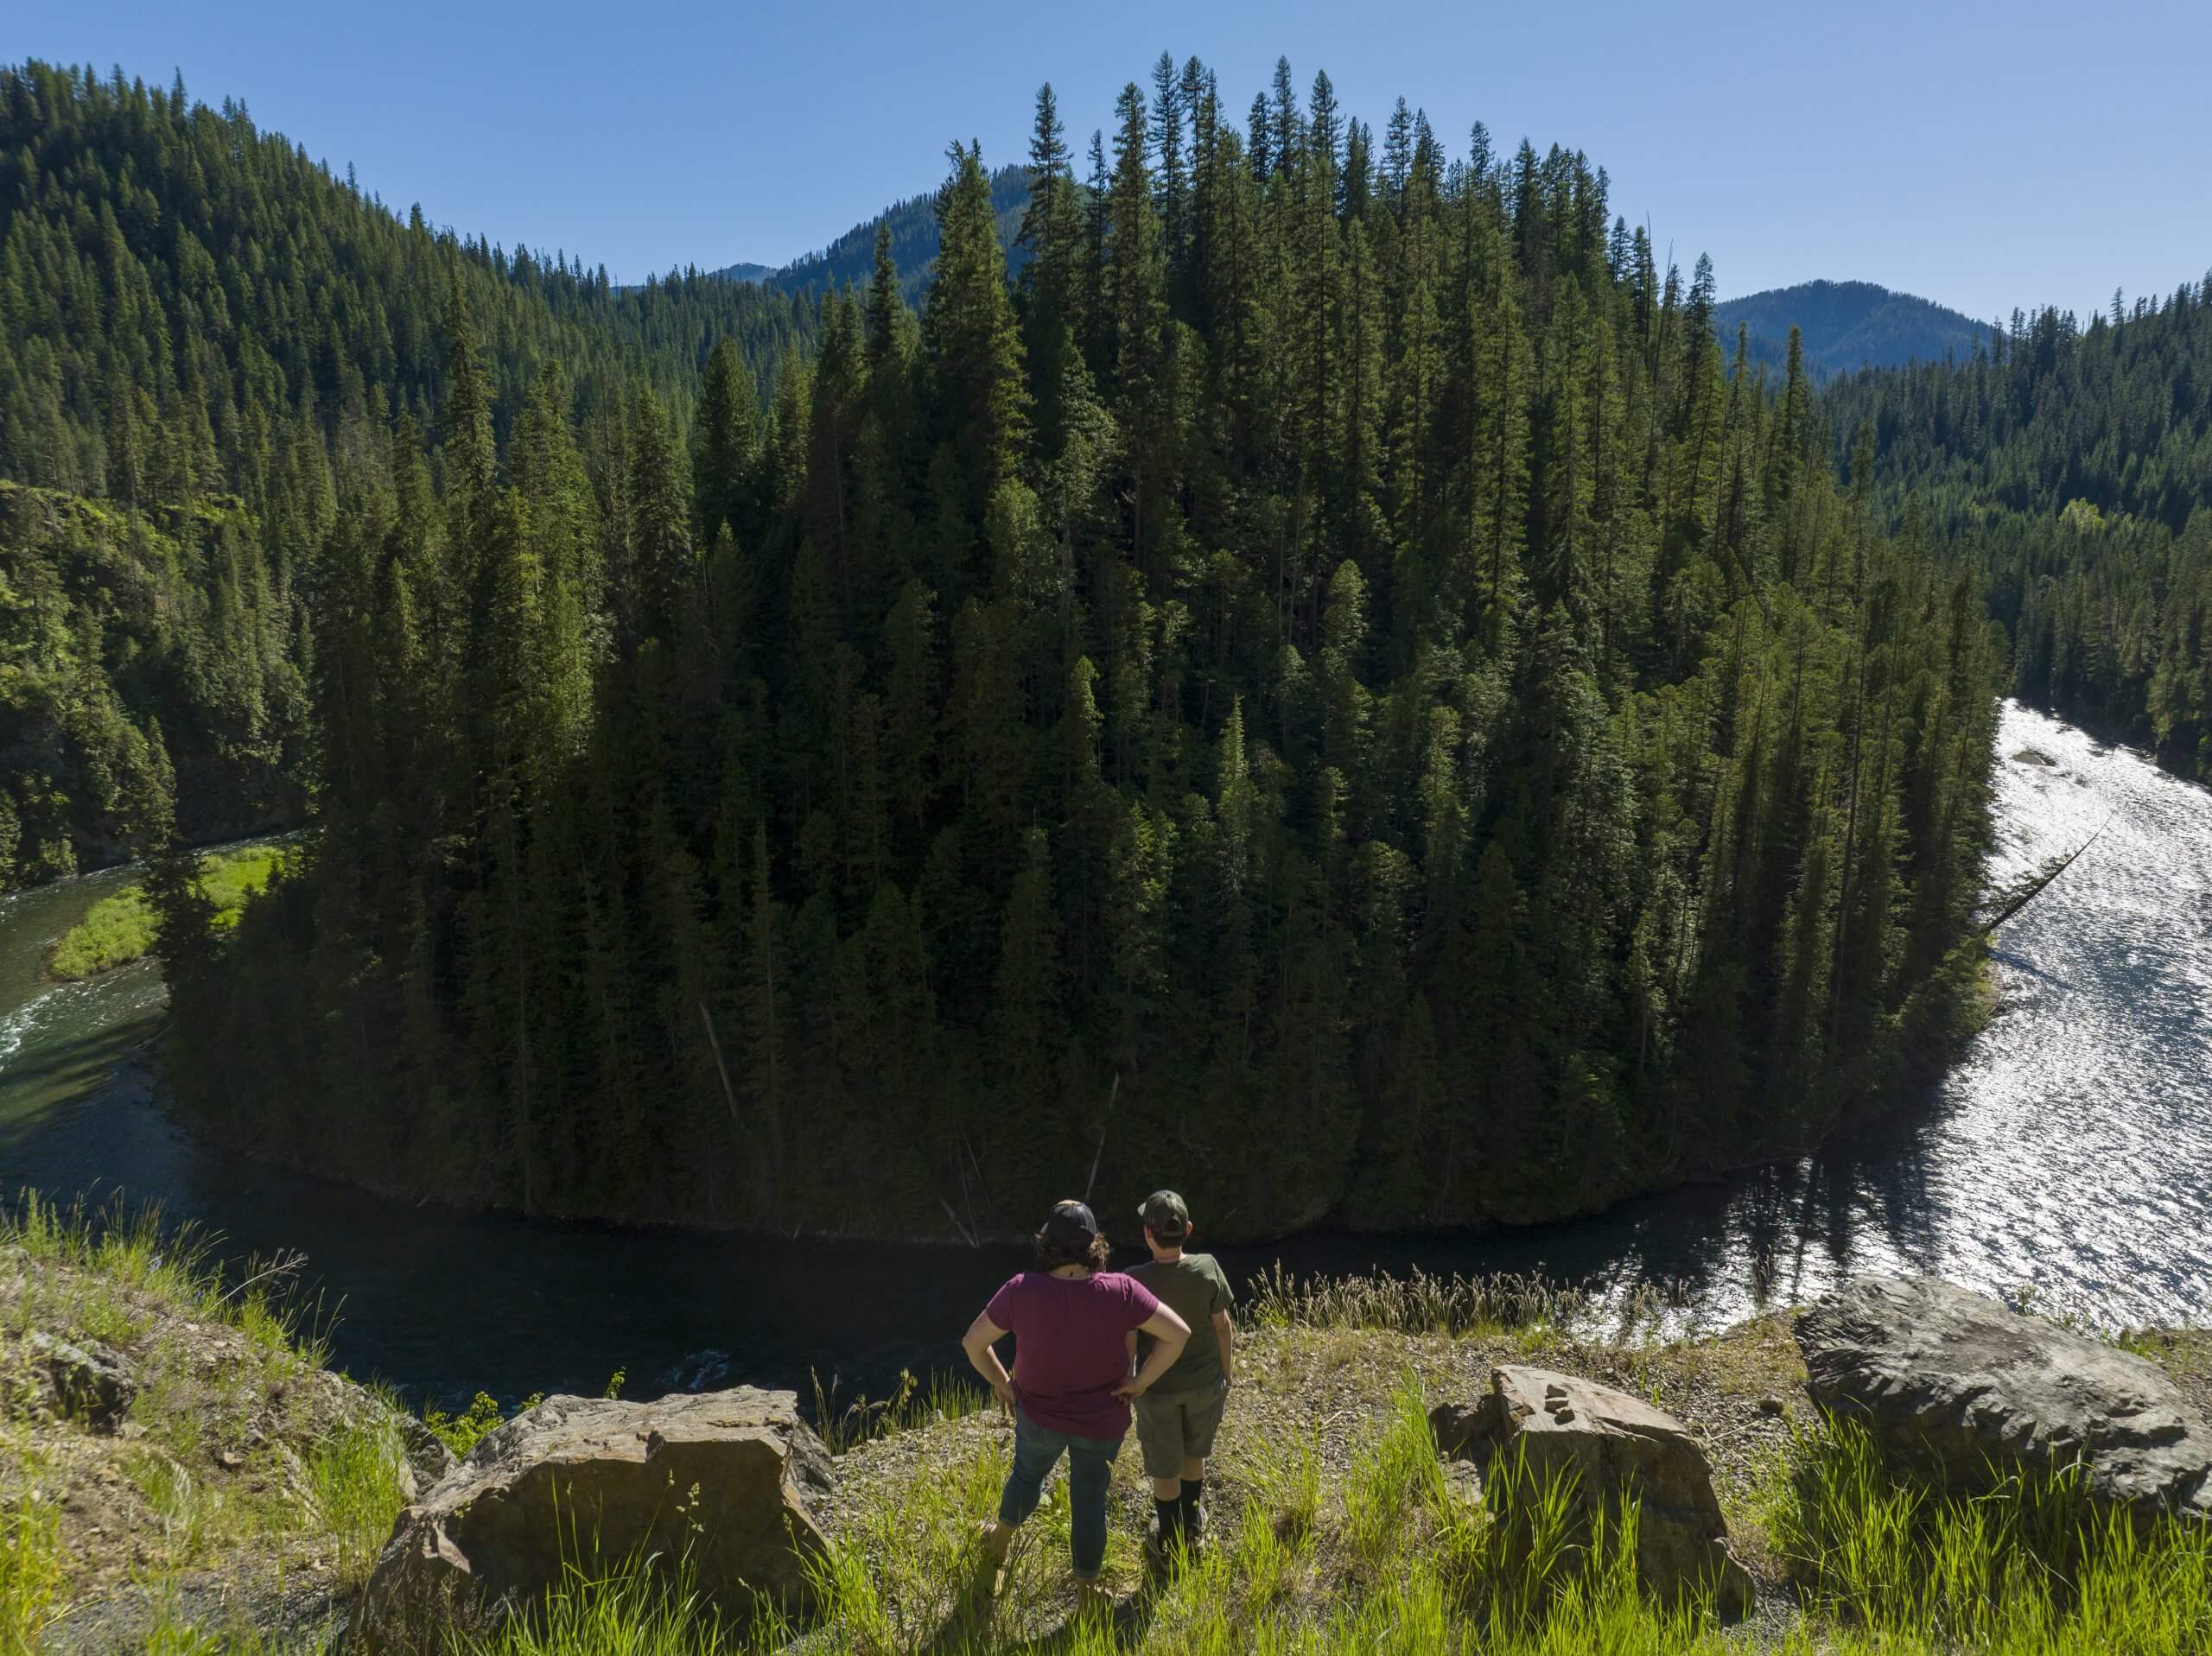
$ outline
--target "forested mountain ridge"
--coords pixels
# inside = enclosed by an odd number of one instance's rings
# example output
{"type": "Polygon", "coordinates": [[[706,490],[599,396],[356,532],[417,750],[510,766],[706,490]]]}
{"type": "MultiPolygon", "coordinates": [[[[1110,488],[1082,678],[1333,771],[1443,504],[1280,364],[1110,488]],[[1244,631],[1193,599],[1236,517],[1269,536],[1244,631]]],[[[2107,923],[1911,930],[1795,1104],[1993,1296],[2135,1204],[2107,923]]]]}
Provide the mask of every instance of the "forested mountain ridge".
{"type": "Polygon", "coordinates": [[[417,210],[403,219],[228,104],[220,112],[141,84],[35,63],[0,71],[0,477],[16,481],[0,520],[0,890],[125,855],[168,810],[171,759],[185,784],[184,829],[215,837],[298,819],[316,774],[308,700],[321,548],[332,530],[340,472],[353,458],[431,431],[446,394],[444,313],[456,278],[481,332],[494,431],[506,434],[544,365],[563,366],[576,418],[597,424],[685,420],[710,346],[733,339],[764,386],[779,358],[810,342],[813,312],[804,300],[696,277],[615,293],[603,272],[429,229],[417,210]]]}
{"type": "Polygon", "coordinates": [[[1724,338],[1732,338],[1739,326],[1749,329],[1751,360],[1780,370],[1785,365],[1790,330],[1799,329],[1807,371],[1820,381],[1866,366],[1894,366],[1915,360],[1939,364],[1950,356],[1964,360],[1988,336],[1989,326],[1925,299],[1863,282],[1817,280],[1723,301],[1716,307],[1715,323],[1724,338]]]}
{"type": "Polygon", "coordinates": [[[2014,642],[2012,689],[2025,701],[2154,752],[2162,764],[2185,775],[2212,780],[2212,276],[2128,305],[2117,293],[2109,314],[2019,313],[1967,361],[1852,376],[1828,395],[1841,451],[1862,428],[1871,441],[1886,516],[1975,569],[2014,642]]]}
{"type": "MultiPolygon", "coordinates": [[[[786,293],[816,296],[838,285],[863,287],[872,276],[878,230],[888,232],[890,254],[899,269],[902,295],[910,306],[920,305],[932,274],[938,249],[938,228],[934,193],[904,199],[840,236],[824,249],[778,268],[741,263],[712,272],[718,278],[754,283],[786,293]]],[[[1024,164],[1011,164],[996,168],[988,175],[993,206],[1001,243],[1018,264],[1023,252],[1018,232],[1029,201],[1030,169],[1024,164]]]]}
{"type": "Polygon", "coordinates": [[[1149,99],[1133,84],[1080,190],[1049,87],[1040,95],[1020,279],[1010,281],[982,156],[961,150],[939,197],[938,270],[917,320],[884,237],[867,289],[824,295],[815,358],[779,374],[765,412],[734,349],[715,350],[684,445],[649,421],[618,465],[551,372],[503,428],[467,282],[448,289],[435,462],[414,442],[365,447],[334,472],[311,687],[323,760],[320,837],[226,942],[207,935],[184,859],[157,866],[178,1101],[202,1126],[266,1154],[408,1195],[548,1213],[943,1236],[1013,1229],[1095,1159],[1098,1200],[1128,1203],[1171,1171],[1230,1234],[1344,1221],[1436,1225],[1543,1217],[1821,1138],[1941,1056],[1972,1014],[1998,645],[1973,582],[1872,529],[1866,468],[1840,493],[1802,366],[1770,390],[1715,336],[1710,266],[1685,282],[1609,208],[1605,175],[1572,150],[1496,155],[1481,127],[1456,156],[1402,102],[1378,133],[1343,111],[1325,74],[1301,101],[1287,63],[1240,125],[1202,64],[1160,60],[1149,99]]]}

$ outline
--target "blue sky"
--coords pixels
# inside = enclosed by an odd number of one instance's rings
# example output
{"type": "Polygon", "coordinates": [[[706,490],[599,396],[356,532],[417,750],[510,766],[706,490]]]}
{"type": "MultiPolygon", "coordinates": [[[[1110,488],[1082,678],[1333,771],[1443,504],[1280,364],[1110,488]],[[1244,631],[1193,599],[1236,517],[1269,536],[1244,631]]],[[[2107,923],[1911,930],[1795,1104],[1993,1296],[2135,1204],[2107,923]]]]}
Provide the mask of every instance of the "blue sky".
{"type": "Polygon", "coordinates": [[[838,0],[775,7],[665,0],[650,7],[552,0],[524,8],[448,5],[14,0],[0,53],[90,64],[165,82],[180,68],[195,98],[241,97],[254,116],[396,204],[509,244],[566,248],[630,281],[674,263],[777,263],[812,249],[892,200],[935,185],[950,139],[979,137],[994,164],[1023,155],[1036,85],[1052,79],[1072,132],[1110,124],[1113,95],[1166,48],[1208,61],[1239,115],[1285,53],[1302,88],[1325,67],[1344,106],[1379,128],[1397,94],[1422,107],[1456,152],[1477,117],[1507,147],[1523,136],[1581,148],[1611,173],[1615,203],[1688,264],[1709,251],[1726,295],[1821,276],[1877,280],[1986,317],[2048,301],[2082,309],[2202,277],[2212,263],[2212,166],[2207,160],[2203,66],[2212,60],[2212,5],[2123,0],[2096,7],[1974,0],[1670,6],[1601,3],[1228,4],[880,4],[838,0]]]}

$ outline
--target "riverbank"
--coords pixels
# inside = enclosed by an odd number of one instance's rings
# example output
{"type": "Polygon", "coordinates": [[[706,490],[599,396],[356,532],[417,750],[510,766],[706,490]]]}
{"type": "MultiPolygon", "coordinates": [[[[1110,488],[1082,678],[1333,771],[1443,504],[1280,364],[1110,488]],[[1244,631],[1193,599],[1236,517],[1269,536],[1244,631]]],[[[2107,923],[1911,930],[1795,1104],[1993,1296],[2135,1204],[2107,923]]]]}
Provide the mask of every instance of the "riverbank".
{"type": "MultiPolygon", "coordinates": [[[[141,960],[152,950],[156,930],[156,917],[141,885],[132,884],[101,898],[56,943],[48,966],[54,977],[64,981],[82,980],[141,960]]],[[[212,907],[211,923],[217,931],[233,930],[249,897],[265,888],[278,870],[285,853],[280,844],[259,842],[241,849],[226,849],[204,854],[200,864],[200,885],[212,907]]]]}
{"type": "MultiPolygon", "coordinates": [[[[1805,1543],[1857,1519],[1808,1505],[1806,1474],[1834,1450],[1803,1398],[1804,1372],[1784,1316],[1763,1317],[1707,1338],[1653,1339],[1654,1295],[1595,1318],[1592,1302],[1534,1284],[1275,1280],[1249,1303],[1232,1402],[1208,1477],[1209,1548],[1202,1564],[1164,1583],[1148,1582],[1137,1545],[1148,1494],[1133,1450],[1116,1464],[1107,1576],[1116,1608],[1103,1626],[1071,1625],[1064,1500],[1050,1501],[1027,1531],[1002,1597],[975,1596],[974,1525],[992,1509],[1010,1448],[1004,1417],[938,1403],[904,1412],[905,1431],[862,1412],[825,1422],[842,1447],[832,1490],[812,1502],[839,1558],[815,1621],[715,1631],[700,1617],[671,1617],[634,1579],[574,1595],[569,1634],[505,1640],[503,1656],[583,1656],[620,1624],[666,1623],[654,1656],[714,1656],[741,1651],[1248,1650],[1454,1649],[1447,1631],[1516,1594],[1531,1608],[1525,1634],[1484,1649],[1585,1649],[1604,1630],[1640,1628],[1636,1650],[1846,1650],[1854,1626],[1886,1633],[1894,1649],[1936,1648],[1936,1631],[1873,1599],[1899,1583],[1823,1573],[1805,1543]],[[1684,1421],[1708,1459],[1735,1550],[1758,1589],[1754,1615],[1731,1630],[1649,1611],[1620,1571],[1560,1570],[1536,1583],[1502,1553],[1468,1488],[1435,1455],[1427,1406],[1478,1397],[1497,1362],[1533,1362],[1644,1398],[1684,1421]]],[[[323,1368],[312,1328],[251,1287],[223,1291],[145,1226],[92,1237],[48,1219],[0,1238],[0,1647],[71,1652],[309,1653],[335,1650],[394,1515],[443,1458],[422,1426],[380,1396],[323,1368]],[[54,1342],[114,1353],[135,1388],[118,1416],[54,1403],[54,1342]]],[[[2130,1340],[2212,1406],[2212,1336],[2171,1330],[2130,1340]]],[[[2158,1555],[2158,1566],[2212,1611],[2212,1560],[2158,1555]]],[[[1919,1568],[1907,1546],[1891,1572],[1919,1568]]]]}
{"type": "MultiPolygon", "coordinates": [[[[1714,1187],[1819,1157],[1853,1139],[1926,1114],[1952,1069],[1961,1064],[2004,1008],[1987,934],[1978,934],[1958,946],[1936,975],[1948,985],[1948,1016],[1929,1022],[1923,1011],[1888,1083],[1824,1120],[1730,1145],[1713,1142],[1671,1164],[1617,1168],[1609,1179],[1528,1195],[1506,1209],[1458,1218],[1368,1212],[1349,1199],[1295,1215],[1256,1220],[1235,1205],[1207,1224],[1207,1242],[1250,1251],[1312,1235],[1376,1234],[1403,1239],[1465,1240],[1542,1232],[1603,1217],[1649,1199],[1698,1187],[1714,1187]]],[[[944,1223],[931,1209],[887,1222],[882,1210],[789,1215],[772,1221],[663,1211],[651,1202],[635,1209],[553,1210],[520,1207],[461,1178],[457,1163],[427,1175],[399,1158],[332,1160],[327,1141],[301,1133],[297,1119],[285,1112],[280,1136],[268,1118],[248,1122],[194,1103],[174,1082],[178,1033],[173,1027],[146,1052],[165,1113],[200,1142],[276,1172],[359,1191],[385,1202],[454,1216],[664,1234],[916,1247],[946,1251],[986,1248],[1027,1250],[1033,1222],[993,1223],[941,1202],[944,1223]]],[[[1115,1218],[1134,1206],[1102,1202],[1107,1232],[1130,1247],[1141,1240],[1133,1222],[1115,1218]]],[[[1900,1019],[1913,1025],[1916,1011],[1909,1007],[1900,1019]]]]}

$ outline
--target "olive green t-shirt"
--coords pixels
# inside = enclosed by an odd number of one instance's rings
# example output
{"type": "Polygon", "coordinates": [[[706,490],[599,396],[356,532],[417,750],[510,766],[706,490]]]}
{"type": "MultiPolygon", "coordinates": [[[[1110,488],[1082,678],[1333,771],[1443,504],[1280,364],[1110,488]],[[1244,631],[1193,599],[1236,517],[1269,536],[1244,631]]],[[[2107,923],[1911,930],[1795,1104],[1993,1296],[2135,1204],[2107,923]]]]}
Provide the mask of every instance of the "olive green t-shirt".
{"type": "MultiPolygon", "coordinates": [[[[1234,1297],[1229,1280],[1212,1254],[1187,1253],[1176,1261],[1149,1259],[1131,1268],[1127,1273],[1179,1315],[1192,1330],[1180,1356],[1155,1383],[1153,1390],[1164,1394],[1198,1390],[1217,1383],[1221,1375],[1218,1339],[1211,1321],[1216,1313],[1230,1310],[1234,1297]]],[[[1139,1333],[1139,1362],[1145,1361],[1154,1342],[1151,1336],[1139,1333]]]]}

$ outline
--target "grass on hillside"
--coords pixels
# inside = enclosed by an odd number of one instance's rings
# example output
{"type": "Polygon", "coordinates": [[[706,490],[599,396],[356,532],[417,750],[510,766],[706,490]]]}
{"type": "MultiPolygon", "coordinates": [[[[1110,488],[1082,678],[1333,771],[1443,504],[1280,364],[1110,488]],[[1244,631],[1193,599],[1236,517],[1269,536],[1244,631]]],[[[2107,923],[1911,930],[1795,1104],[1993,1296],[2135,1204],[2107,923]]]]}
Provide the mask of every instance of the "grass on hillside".
{"type": "Polygon", "coordinates": [[[289,1274],[280,1263],[265,1270],[249,1260],[243,1280],[229,1285],[214,1256],[213,1240],[191,1225],[168,1226],[157,1205],[128,1207],[119,1202],[97,1210],[80,1200],[64,1207],[27,1190],[12,1212],[0,1208],[0,1248],[20,1247],[34,1261],[70,1268],[66,1287],[45,1286],[28,1293],[15,1313],[21,1326],[73,1327],[111,1344],[127,1344],[145,1330],[156,1306],[234,1328],[280,1361],[301,1367],[321,1367],[327,1360],[327,1346],[310,1327],[303,1309],[283,1297],[276,1286],[289,1274]]]}
{"type": "Polygon", "coordinates": [[[2212,1527],[2167,1520],[2141,1527],[2121,1512],[2100,1513],[2087,1499],[2087,1476],[2078,1465],[2048,1477],[2014,1476],[1985,1496],[1946,1497],[1892,1471],[1864,1428],[1840,1423],[1803,1441],[1781,1469],[1768,1504],[1767,1532],[1809,1606],[1825,1621],[1870,1640],[1918,1639],[1922,1647],[1958,1651],[2173,1653],[2212,1650],[2212,1527]]]}
{"type": "MultiPolygon", "coordinates": [[[[2212,1534],[2174,1522],[2137,1527],[2094,1514],[2077,1480],[2016,1481],[1976,1500],[1939,1496],[1887,1467],[1862,1433],[1808,1423],[1734,1460],[1723,1497],[1739,1550],[1762,1559],[1767,1602],[1752,1627],[1723,1631],[1700,1601],[1662,1612],[1637,1590],[1633,1509],[1582,1523],[1565,1489],[1508,1465],[1475,1494],[1438,1456],[1427,1412],[1501,1351],[1619,1379],[1662,1401],[1704,1396],[1709,1431],[1713,1393],[1777,1385],[1782,1323],[1719,1339],[1646,1348],[1580,1342],[1593,1307],[1540,1284],[1277,1282],[1257,1296],[1242,1401],[1253,1428],[1225,1439],[1209,1472],[1209,1544],[1160,1582],[1147,1581],[1129,1517],[1141,1494],[1134,1452],[1122,1455],[1107,1570],[1116,1602],[1094,1619],[1077,1615],[1069,1579],[1065,1475],[1023,1532],[1001,1598],[983,1593],[977,1525],[994,1510],[1009,1455],[1004,1421],[972,1416],[959,1388],[912,1383],[882,1403],[818,1401],[827,1425],[852,1446],[837,1550],[819,1574],[815,1615],[718,1618],[679,1559],[575,1571],[538,1613],[487,1640],[457,1641],[454,1656],[713,1656],[1161,1653],[1184,1656],[1318,1656],[1346,1649],[1411,1656],[1660,1656],[1758,1650],[1786,1656],[2085,1656],[2107,1651],[2168,1656],[2212,1650],[2212,1534]]],[[[28,1199],[0,1224],[0,1242],[41,1260],[0,1338],[35,1326],[135,1347],[152,1382],[132,1410],[137,1440],[111,1446],[162,1526],[159,1552],[136,1573],[153,1607],[136,1647],[181,1653],[320,1652],[330,1628],[277,1632],[194,1611],[176,1588],[193,1571],[311,1543],[341,1602],[361,1584],[398,1504],[392,1443],[376,1425],[331,1432],[307,1446],[294,1484],[249,1492],[208,1472],[208,1398],[158,1358],[156,1308],[235,1330],[251,1359],[216,1382],[257,1398],[272,1375],[301,1393],[322,1351],[304,1323],[251,1284],[226,1286],[206,1250],[144,1215],[90,1215],[28,1199]]],[[[0,1649],[29,1648],[65,1606],[72,1584],[61,1461],[0,1413],[0,1649]]],[[[466,1416],[469,1432],[498,1424],[494,1405],[466,1416]]]]}
{"type": "MultiPolygon", "coordinates": [[[[11,1651],[29,1649],[33,1637],[48,1622],[62,1591],[63,1567],[58,1504],[38,1480],[44,1464],[27,1450],[21,1452],[17,1475],[4,1484],[5,1500],[0,1500],[0,1649],[11,1651]]],[[[10,1459],[18,1458],[11,1445],[10,1459]]]]}
{"type": "Polygon", "coordinates": [[[126,1355],[140,1378],[124,1434],[99,1437],[38,1424],[19,1406],[13,1375],[0,1388],[0,1650],[29,1649],[93,1575],[109,1592],[128,1582],[152,1601],[152,1623],[135,1635],[148,1650],[191,1652],[254,1648],[226,1630],[219,1642],[168,1602],[174,1584],[192,1571],[239,1568],[280,1573],[294,1563],[346,1594],[363,1585],[401,1504],[404,1453],[392,1404],[331,1412],[334,1394],[349,1395],[321,1374],[329,1353],[308,1310],[286,1297],[289,1261],[250,1263],[226,1278],[205,1234],[163,1224],[157,1209],[59,1207],[28,1192],[12,1211],[0,1210],[0,1271],[12,1249],[25,1256],[16,1294],[0,1299],[0,1355],[34,1329],[79,1342],[96,1341],[126,1355]],[[90,1505],[99,1506],[107,1527],[65,1534],[65,1502],[85,1521],[90,1505]],[[85,1553],[91,1539],[124,1550],[105,1571],[85,1553]]]}
{"type": "MultiPolygon", "coordinates": [[[[1443,1475],[1420,1386],[1408,1380],[1334,1499],[1325,1498],[1310,1446],[1274,1441],[1245,1469],[1243,1501],[1218,1519],[1202,1556],[1090,1619],[1067,1610],[1064,1483],[1024,1530],[1001,1599],[982,1593],[975,1525],[994,1505],[1007,1460],[999,1446],[917,1478],[899,1508],[883,1511],[820,1572],[821,1617],[798,1625],[766,1614],[743,1626],[719,1621],[697,1601],[688,1574],[664,1589],[635,1564],[595,1578],[579,1574],[539,1618],[467,1646],[476,1656],[582,1656],[615,1649],[647,1656],[741,1656],[788,1650],[881,1656],[923,1650],[969,1656],[1043,1649],[1078,1656],[1132,1652],[1193,1656],[1315,1656],[1351,1649],[1386,1656],[1716,1655],[1745,1648],[1699,1600],[1662,1611],[1637,1589],[1633,1507],[1578,1524],[1567,1488],[1506,1466],[1474,1503],[1443,1475]]],[[[2190,1656],[2212,1647],[2212,1539],[2201,1527],[2168,1521],[2145,1530],[2091,1513],[2075,1479],[2012,1483],[1980,1499],[1939,1499],[1889,1471],[1864,1433],[1846,1429],[1803,1432],[1772,1472],[1761,1521],[1789,1564],[1806,1614],[1760,1642],[1783,1656],[1982,1653],[1989,1656],[2190,1656]]]]}
{"type": "MultiPolygon", "coordinates": [[[[156,921],[140,885],[130,885],[101,899],[55,944],[48,968],[57,977],[75,981],[138,961],[152,949],[156,921]]],[[[214,923],[219,930],[234,926],[249,895],[265,888],[284,857],[284,847],[274,844],[207,855],[201,862],[201,883],[216,911],[214,923]]]]}

